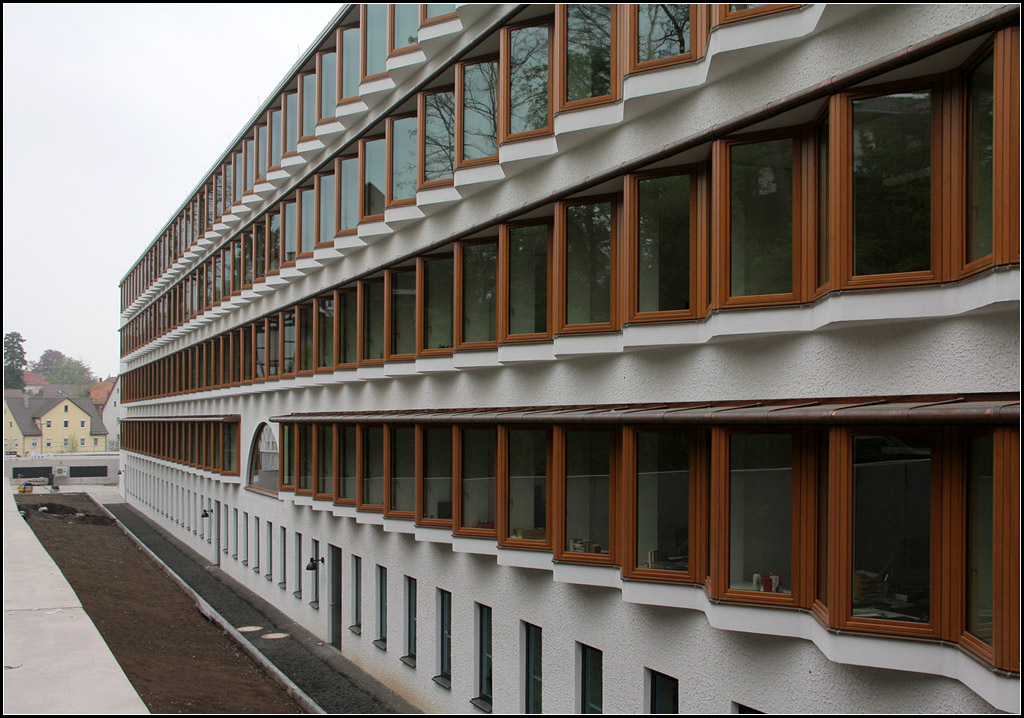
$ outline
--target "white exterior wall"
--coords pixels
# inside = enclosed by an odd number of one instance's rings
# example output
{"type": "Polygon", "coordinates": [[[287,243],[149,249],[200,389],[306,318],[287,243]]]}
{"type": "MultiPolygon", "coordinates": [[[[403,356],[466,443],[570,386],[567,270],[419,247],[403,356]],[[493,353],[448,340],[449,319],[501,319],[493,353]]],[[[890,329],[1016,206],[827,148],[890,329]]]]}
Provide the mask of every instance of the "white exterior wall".
{"type": "MultiPolygon", "coordinates": [[[[552,564],[549,554],[497,549],[493,540],[453,539],[448,533],[283,493],[277,499],[243,488],[256,429],[273,416],[300,412],[973,393],[1019,391],[1019,268],[982,275],[953,285],[835,294],[805,306],[718,312],[700,322],[628,327],[620,333],[558,338],[550,344],[520,346],[198,394],[129,404],[124,418],[239,413],[242,476],[231,480],[124,453],[125,485],[132,503],[324,640],[329,640],[328,564],[320,572],[320,608],[309,606],[311,572],[303,571],[303,599],[295,598],[294,535],[303,534],[305,562],[314,538],[326,559],[330,544],[342,548],[342,651],[347,656],[427,712],[470,712],[474,690],[474,602],[493,608],[495,713],[520,711],[520,620],[543,628],[544,710],[551,713],[576,711],[576,641],[604,651],[604,711],[636,713],[644,710],[644,667],[678,678],[680,712],[728,712],[733,701],[771,712],[989,712],[1019,709],[1019,680],[1001,679],[951,646],[832,635],[802,612],[710,604],[701,588],[622,582],[617,570],[552,564]],[[166,517],[168,502],[153,490],[154,477],[251,515],[260,519],[264,557],[266,520],[274,524],[272,581],[234,558],[166,517]],[[436,589],[453,595],[452,688],[436,685],[436,589]],[[418,666],[403,665],[404,575],[418,579],[418,666]],[[374,647],[376,564],[388,567],[388,651],[374,647]],[[350,633],[352,555],[362,557],[362,634],[350,633]],[[286,577],[279,576],[281,526],[288,529],[286,577]]],[[[1002,6],[814,6],[714,30],[705,62],[627,77],[623,103],[557,116],[555,137],[502,148],[502,157],[540,155],[538,162],[502,163],[507,179],[480,185],[469,200],[448,203],[424,219],[399,225],[357,252],[299,263],[307,273],[283,277],[273,292],[251,292],[126,358],[121,371],[144,365],[451,237],[570,185],[660,149],[987,15],[1002,6]]],[[[425,77],[507,11],[509,6],[478,6],[466,29],[410,76],[425,77]]],[[[887,79],[928,74],[931,59],[887,79]]],[[[757,126],[786,126],[806,119],[801,113],[757,126]]],[[[707,158],[707,147],[678,157],[679,164],[707,158]]],[[[346,125],[357,131],[374,123],[356,118],[346,125]]],[[[268,206],[289,187],[287,183],[258,207],[268,206]]],[[[455,183],[469,197],[462,173],[455,183]]]]}

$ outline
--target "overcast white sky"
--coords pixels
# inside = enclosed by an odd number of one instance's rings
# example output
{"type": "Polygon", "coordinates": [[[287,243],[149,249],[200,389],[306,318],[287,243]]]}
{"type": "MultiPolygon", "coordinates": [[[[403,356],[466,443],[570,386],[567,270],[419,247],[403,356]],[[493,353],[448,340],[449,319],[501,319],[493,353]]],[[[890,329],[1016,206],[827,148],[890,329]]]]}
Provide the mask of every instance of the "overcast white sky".
{"type": "Polygon", "coordinates": [[[31,361],[50,348],[86,361],[100,377],[119,372],[118,318],[120,309],[118,282],[263,101],[338,10],[341,4],[295,4],[177,5],[3,5],[3,334],[18,330],[26,339],[26,356],[31,361]]]}

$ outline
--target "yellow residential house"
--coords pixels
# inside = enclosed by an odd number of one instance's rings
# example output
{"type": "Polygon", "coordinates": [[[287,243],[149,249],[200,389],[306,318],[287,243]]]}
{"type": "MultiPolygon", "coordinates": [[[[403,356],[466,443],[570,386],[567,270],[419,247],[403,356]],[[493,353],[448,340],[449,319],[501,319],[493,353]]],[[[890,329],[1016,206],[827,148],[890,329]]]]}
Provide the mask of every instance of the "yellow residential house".
{"type": "Polygon", "coordinates": [[[107,448],[107,431],[98,412],[89,399],[64,397],[52,398],[4,397],[4,443],[5,455],[28,455],[32,453],[82,453],[104,452],[107,448]]]}

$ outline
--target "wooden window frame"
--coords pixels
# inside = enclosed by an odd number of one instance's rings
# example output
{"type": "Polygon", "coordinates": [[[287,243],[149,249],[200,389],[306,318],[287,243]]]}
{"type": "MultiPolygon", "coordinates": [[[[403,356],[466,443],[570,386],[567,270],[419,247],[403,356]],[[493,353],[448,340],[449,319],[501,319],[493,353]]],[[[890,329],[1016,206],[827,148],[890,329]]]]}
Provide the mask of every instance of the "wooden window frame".
{"type": "Polygon", "coordinates": [[[497,349],[499,336],[497,314],[499,310],[498,293],[498,260],[499,247],[498,236],[459,241],[455,243],[453,277],[453,284],[455,289],[453,327],[453,342],[455,351],[497,349]],[[493,341],[473,342],[468,342],[463,339],[464,299],[463,282],[465,278],[464,259],[464,251],[466,246],[478,245],[493,244],[495,248],[495,272],[496,284],[494,289],[495,293],[495,337],[493,341]]]}
{"type": "Polygon", "coordinates": [[[281,94],[282,120],[282,158],[298,156],[298,145],[301,140],[301,99],[298,85],[292,90],[287,90],[281,94]],[[296,103],[295,122],[297,126],[295,129],[296,150],[288,150],[288,136],[290,129],[288,119],[288,98],[294,94],[296,103]]]}
{"type": "Polygon", "coordinates": [[[455,342],[455,300],[454,295],[456,288],[454,277],[454,250],[450,252],[417,256],[417,283],[416,287],[417,307],[417,356],[449,356],[453,354],[455,342]],[[452,333],[452,348],[425,348],[426,330],[426,324],[425,313],[427,308],[426,281],[426,263],[439,260],[451,260],[453,264],[452,333]]]}
{"type": "Polygon", "coordinates": [[[298,453],[296,449],[297,445],[297,424],[280,424],[279,429],[279,474],[278,491],[288,491],[295,492],[297,485],[297,471],[298,467],[297,460],[298,453]],[[286,432],[291,432],[292,464],[292,484],[286,484],[285,465],[284,437],[286,432]]]}
{"type": "Polygon", "coordinates": [[[388,181],[387,154],[387,140],[385,135],[379,134],[369,137],[360,138],[358,146],[359,166],[359,180],[358,201],[359,223],[364,223],[384,221],[386,209],[387,186],[385,186],[385,207],[379,214],[366,215],[365,193],[366,183],[366,168],[367,160],[365,147],[368,142],[382,141],[385,143],[384,172],[384,180],[386,185],[388,181]]]}
{"type": "Polygon", "coordinates": [[[709,168],[705,162],[628,174],[624,179],[624,208],[626,251],[626,318],[629,323],[639,323],[698,319],[705,315],[711,288],[707,285],[708,275],[706,268],[710,261],[709,230],[710,219],[708,211],[709,197],[709,168]],[[639,307],[639,231],[639,184],[642,180],[687,175],[691,176],[690,199],[690,286],[689,309],[640,312],[639,307]]]}
{"type": "Polygon", "coordinates": [[[317,352],[318,348],[317,333],[317,298],[311,298],[295,305],[295,376],[311,376],[317,372],[317,352]],[[312,355],[310,360],[311,368],[303,369],[301,365],[302,333],[302,326],[301,319],[303,310],[310,312],[312,341],[311,346],[312,355]]]}
{"type": "Polygon", "coordinates": [[[380,366],[384,364],[387,358],[388,328],[387,320],[388,290],[385,276],[358,280],[357,321],[357,366],[380,366]],[[379,359],[370,359],[364,358],[365,341],[367,337],[367,329],[365,325],[365,317],[364,310],[366,303],[366,289],[370,284],[379,284],[384,288],[384,325],[381,330],[385,333],[382,338],[383,344],[383,356],[379,359]]]}
{"type": "MultiPolygon", "coordinates": [[[[416,191],[412,197],[401,199],[394,199],[392,195],[394,187],[394,123],[399,120],[416,119],[417,133],[416,143],[417,147],[416,156],[417,163],[416,174],[416,186],[418,190],[419,179],[422,175],[422,171],[419,166],[420,156],[419,149],[421,145],[418,135],[420,123],[415,112],[409,112],[387,117],[385,123],[386,152],[385,207],[389,208],[416,205],[416,191]]],[[[394,5],[389,6],[389,12],[393,10],[394,5]]]]}
{"type": "Polygon", "coordinates": [[[962,213],[959,219],[963,229],[954,233],[951,256],[957,278],[973,275],[994,266],[1019,263],[1020,247],[1020,180],[1019,163],[1015,159],[1020,157],[1020,70],[1019,27],[1015,26],[999,30],[975,52],[947,82],[947,90],[954,94],[952,114],[954,145],[958,150],[950,162],[952,166],[949,174],[957,186],[951,199],[952,208],[962,213]],[[993,58],[993,242],[993,253],[969,262],[966,255],[969,217],[968,195],[969,145],[969,76],[990,54],[993,58]]]}
{"type": "Polygon", "coordinates": [[[454,179],[456,144],[456,138],[454,124],[457,109],[455,105],[455,85],[447,85],[418,93],[417,98],[417,190],[439,187],[450,186],[454,184],[454,179]],[[449,91],[453,96],[453,114],[452,157],[453,168],[451,177],[429,181],[425,179],[426,127],[426,99],[428,95],[438,94],[449,91]]]}
{"type": "Polygon", "coordinates": [[[832,216],[835,212],[832,202],[831,189],[838,178],[833,174],[831,157],[835,151],[831,144],[831,128],[833,121],[830,115],[830,104],[827,100],[813,122],[809,124],[803,136],[801,157],[805,196],[801,221],[804,232],[804,283],[803,296],[805,301],[812,301],[833,291],[837,284],[837,250],[832,231],[832,216]],[[826,163],[822,162],[819,137],[824,124],[829,157],[826,163]],[[825,263],[828,275],[824,282],[819,283],[819,264],[823,246],[827,255],[825,263]],[[823,224],[820,214],[822,205],[826,207],[827,215],[823,224]],[[823,198],[822,185],[823,176],[826,183],[823,198]],[[825,236],[821,236],[823,227],[825,236]]]}
{"type": "Polygon", "coordinates": [[[620,232],[622,194],[614,193],[556,202],[554,220],[554,322],[553,335],[615,332],[620,329],[620,318],[622,314],[620,252],[621,230],[620,232]],[[567,269],[567,258],[566,209],[575,206],[599,204],[611,204],[609,279],[609,321],[567,325],[567,313],[568,289],[565,273],[567,269]]]}
{"type": "Polygon", "coordinates": [[[551,340],[554,334],[555,272],[554,217],[537,220],[526,220],[504,223],[499,227],[498,282],[498,343],[542,342],[551,340]],[[511,267],[509,231],[513,228],[546,225],[548,229],[548,249],[547,272],[548,277],[547,298],[547,331],[538,333],[516,334],[509,334],[509,312],[511,307],[510,290],[510,275],[511,267]]]}
{"type": "MultiPolygon", "coordinates": [[[[808,431],[799,427],[789,428],[774,426],[711,427],[710,534],[711,560],[707,582],[714,599],[733,603],[810,609],[815,597],[815,547],[817,542],[815,516],[817,505],[814,458],[816,449],[808,431]],[[769,593],[730,587],[730,496],[730,438],[742,434],[768,434],[789,435],[792,440],[791,579],[791,593],[769,593]]],[[[838,603],[833,597],[829,604],[838,603]]]]}
{"type": "Polygon", "coordinates": [[[254,127],[255,135],[255,170],[254,187],[262,182],[265,183],[270,170],[270,129],[264,117],[264,122],[254,127]],[[263,157],[263,150],[260,146],[260,134],[261,130],[266,131],[266,142],[267,146],[265,150],[267,157],[263,157]],[[264,165],[266,165],[266,170],[261,176],[260,172],[264,170],[264,165]]]}
{"type": "Polygon", "coordinates": [[[315,116],[318,114],[316,109],[319,103],[318,90],[319,80],[315,79],[314,84],[314,90],[315,95],[313,105],[314,123],[313,121],[314,133],[310,135],[303,135],[303,128],[306,123],[305,113],[304,109],[306,92],[304,78],[312,75],[316,79],[316,70],[315,66],[312,70],[298,73],[297,78],[298,108],[297,116],[298,128],[298,140],[297,145],[305,141],[311,140],[316,138],[315,132],[316,122],[319,118],[315,116]]]}
{"type": "Polygon", "coordinates": [[[618,102],[622,96],[622,45],[620,16],[621,6],[612,4],[610,15],[611,24],[610,33],[610,92],[604,95],[571,101],[567,100],[568,82],[567,78],[568,64],[567,52],[568,48],[568,5],[560,5],[556,7],[555,18],[555,49],[554,58],[555,66],[554,113],[618,102]]]}
{"type": "Polygon", "coordinates": [[[762,7],[750,8],[731,12],[728,4],[712,5],[712,24],[715,26],[748,20],[799,8],[803,6],[802,4],[769,4],[762,7]]]}
{"type": "Polygon", "coordinates": [[[622,458],[623,475],[622,488],[622,523],[625,542],[622,560],[623,577],[656,582],[702,584],[708,579],[709,533],[709,457],[710,439],[708,430],[676,426],[625,426],[623,433],[622,458]],[[640,432],[663,433],[672,432],[685,435],[689,438],[688,535],[688,569],[683,571],[637,567],[638,523],[637,511],[638,505],[637,436],[640,432]]]}
{"type": "Polygon", "coordinates": [[[551,536],[554,561],[560,562],[607,566],[618,566],[621,540],[621,510],[622,432],[620,426],[580,425],[555,425],[552,429],[552,494],[555,504],[551,507],[552,525],[551,536]],[[599,431],[609,433],[609,542],[607,554],[566,551],[566,504],[565,435],[567,431],[599,431]]]}
{"type": "Polygon", "coordinates": [[[355,507],[357,501],[355,497],[341,497],[342,470],[341,453],[342,446],[341,435],[343,429],[347,428],[355,432],[356,438],[356,489],[358,493],[359,460],[360,456],[359,441],[359,433],[356,424],[335,424],[333,428],[334,432],[334,461],[335,465],[333,494],[331,500],[334,505],[355,507]]]}
{"type": "Polygon", "coordinates": [[[500,150],[499,124],[502,113],[502,102],[500,89],[495,88],[496,111],[495,120],[495,154],[469,159],[464,159],[465,144],[464,139],[465,114],[464,109],[465,94],[464,85],[465,67],[490,62],[498,65],[498,73],[500,78],[500,61],[499,54],[489,54],[456,63],[455,69],[455,138],[454,173],[460,169],[498,162],[500,150]]]}
{"type": "Polygon", "coordinates": [[[504,143],[550,135],[554,133],[554,114],[556,78],[555,67],[556,43],[555,39],[554,16],[550,15],[542,18],[533,18],[508,25],[501,29],[500,46],[497,138],[499,147],[504,143]],[[511,33],[516,30],[530,27],[548,27],[548,104],[547,123],[545,127],[518,133],[511,133],[511,33]]]}
{"type": "Polygon", "coordinates": [[[357,153],[337,157],[334,161],[335,183],[335,213],[336,217],[335,238],[357,234],[361,215],[362,201],[361,203],[362,164],[357,147],[357,153]],[[341,227],[342,215],[343,186],[343,177],[342,166],[344,161],[356,161],[357,170],[356,175],[357,186],[355,190],[357,207],[357,219],[356,226],[347,229],[341,227]]]}
{"type": "Polygon", "coordinates": [[[712,241],[712,289],[715,305],[723,308],[769,306],[801,303],[804,299],[804,251],[807,196],[803,157],[805,128],[785,128],[778,130],[749,133],[716,140],[712,143],[712,215],[711,219],[712,241]],[[792,287],[790,292],[740,296],[731,296],[731,149],[736,146],[786,139],[792,140],[793,165],[792,188],[793,199],[792,214],[792,287]]]}
{"type": "Polygon", "coordinates": [[[946,638],[956,640],[946,625],[950,609],[950,593],[953,589],[947,558],[956,554],[951,551],[951,534],[962,537],[962,520],[954,525],[950,510],[954,477],[964,473],[955,466],[959,453],[952,448],[958,432],[950,426],[882,425],[837,428],[834,433],[831,471],[837,476],[831,486],[839,491],[831,495],[830,502],[830,539],[835,539],[833,555],[839,559],[829,566],[833,575],[830,583],[829,608],[832,626],[842,630],[919,638],[946,638]],[[930,532],[929,565],[929,619],[928,623],[852,617],[854,553],[853,476],[854,436],[928,435],[932,440],[929,520],[930,532]]]}
{"type": "Polygon", "coordinates": [[[386,469],[384,479],[384,498],[383,513],[386,518],[406,520],[415,520],[417,512],[417,496],[416,487],[418,472],[420,445],[420,433],[415,426],[399,424],[385,425],[385,432],[388,436],[387,444],[388,452],[385,462],[386,469]],[[390,508],[392,503],[392,489],[391,484],[393,469],[391,453],[393,442],[392,430],[406,428],[413,430],[413,444],[412,449],[414,453],[413,463],[414,467],[413,481],[414,485],[413,500],[413,510],[409,511],[390,508]]]}
{"type": "Polygon", "coordinates": [[[416,442],[417,452],[416,457],[415,504],[415,523],[419,526],[442,528],[452,530],[455,520],[454,502],[455,490],[455,465],[454,461],[455,447],[454,426],[448,425],[435,425],[427,426],[416,424],[416,442]],[[425,504],[424,493],[424,486],[426,463],[423,458],[426,444],[423,434],[426,428],[447,429],[453,432],[451,441],[453,454],[451,458],[452,475],[451,479],[452,501],[452,519],[425,518],[423,508],[425,504]]]}
{"type": "Polygon", "coordinates": [[[354,102],[359,101],[358,84],[356,94],[351,96],[343,96],[343,66],[344,36],[346,31],[354,30],[358,33],[360,44],[358,52],[360,58],[359,62],[360,66],[356,73],[362,79],[362,48],[363,34],[360,28],[360,22],[355,23],[348,23],[339,27],[337,31],[336,52],[338,53],[337,68],[337,86],[336,97],[338,106],[354,102]]]}
{"type": "MultiPolygon", "coordinates": [[[[416,43],[400,47],[394,47],[394,40],[395,18],[396,4],[388,4],[387,39],[387,59],[417,51],[421,48],[417,40],[416,43]]],[[[418,7],[418,14],[421,20],[420,25],[422,25],[422,16],[423,10],[418,7]]]]}
{"type": "Polygon", "coordinates": [[[707,47],[712,6],[705,4],[690,4],[690,51],[669,57],[641,62],[639,60],[639,4],[626,5],[626,33],[628,50],[627,59],[627,70],[628,74],[698,61],[703,58],[707,47]]]}
{"type": "Polygon", "coordinates": [[[314,374],[321,373],[333,373],[336,367],[339,353],[338,348],[338,319],[337,314],[338,304],[337,291],[318,296],[313,299],[314,341],[314,374]],[[321,366],[319,361],[321,352],[320,339],[320,326],[322,322],[320,308],[321,303],[329,300],[331,302],[333,317],[332,322],[332,338],[330,352],[333,360],[327,365],[321,366]]]}
{"type": "Polygon", "coordinates": [[[419,283],[419,279],[416,265],[393,268],[386,270],[384,274],[385,335],[384,340],[384,362],[415,360],[417,344],[416,337],[419,333],[417,325],[418,314],[417,310],[418,296],[414,298],[413,312],[414,324],[413,352],[404,354],[395,354],[392,340],[394,315],[393,288],[393,282],[396,274],[402,274],[415,273],[413,278],[414,293],[419,283]]]}
{"type": "Polygon", "coordinates": [[[281,169],[281,163],[273,164],[274,156],[273,148],[274,136],[274,123],[273,116],[275,112],[280,112],[280,131],[278,135],[277,141],[280,145],[282,161],[285,155],[285,142],[286,108],[284,104],[284,94],[275,99],[275,104],[268,109],[265,116],[265,122],[267,129],[268,137],[267,141],[268,165],[268,174],[281,169]]]}
{"type": "Polygon", "coordinates": [[[553,437],[552,428],[547,426],[527,426],[512,428],[499,425],[497,438],[498,444],[496,459],[496,526],[498,545],[504,547],[528,550],[553,551],[553,484],[553,437]],[[545,539],[526,539],[509,536],[510,528],[509,506],[510,494],[509,448],[509,433],[517,430],[537,430],[545,432],[547,448],[546,455],[546,475],[545,492],[546,498],[545,539]]]}
{"type": "Polygon", "coordinates": [[[459,536],[493,539],[497,540],[497,516],[499,512],[497,482],[498,467],[503,461],[503,453],[496,426],[463,424],[453,426],[452,445],[453,449],[452,466],[452,500],[453,506],[452,515],[452,535],[459,536]],[[490,430],[495,431],[495,506],[493,507],[495,516],[495,528],[489,528],[465,527],[461,526],[463,509],[462,499],[463,467],[462,451],[463,447],[463,433],[467,430],[483,431],[490,430]]]}
{"type": "Polygon", "coordinates": [[[355,369],[359,364],[358,360],[361,350],[360,328],[361,322],[361,312],[358,283],[339,288],[341,289],[335,291],[335,318],[334,322],[335,346],[335,369],[355,369]],[[341,298],[344,294],[354,295],[356,303],[356,356],[354,361],[348,362],[342,362],[342,314],[340,310],[341,298]]]}
{"type": "Polygon", "coordinates": [[[314,497],[317,477],[317,456],[318,450],[316,424],[304,422],[293,425],[295,434],[294,458],[295,464],[295,475],[294,493],[298,495],[314,497]],[[300,476],[302,464],[299,438],[303,431],[308,429],[310,437],[310,454],[309,458],[310,472],[310,481],[309,488],[302,488],[300,476]]]}
{"type": "Polygon", "coordinates": [[[944,226],[943,213],[948,205],[947,190],[943,187],[947,158],[944,158],[944,136],[949,127],[950,120],[940,77],[930,76],[911,80],[870,86],[831,96],[829,110],[830,179],[829,184],[830,228],[837,262],[832,265],[836,271],[835,288],[844,289],[905,286],[941,282],[950,275],[949,262],[943,240],[944,226]],[[930,270],[864,275],[854,275],[854,216],[852,152],[853,140],[853,102],[903,92],[929,90],[931,98],[931,160],[930,175],[931,185],[930,270]]]}
{"type": "Polygon", "coordinates": [[[338,104],[338,98],[340,87],[340,48],[338,44],[339,30],[335,29],[332,33],[335,41],[335,47],[322,49],[317,52],[315,60],[316,86],[316,103],[315,103],[317,119],[316,125],[328,124],[337,121],[336,109],[338,104]],[[335,107],[325,116],[323,105],[323,75],[322,68],[324,55],[335,54],[335,107]]]}
{"type": "Polygon", "coordinates": [[[426,4],[420,4],[420,27],[441,23],[453,19],[458,18],[457,8],[454,12],[436,16],[432,18],[428,18],[426,14],[426,4]]]}
{"type": "Polygon", "coordinates": [[[330,164],[332,171],[317,173],[314,178],[315,221],[316,227],[315,232],[314,253],[316,248],[327,247],[334,247],[333,238],[338,235],[338,230],[340,209],[338,204],[339,194],[339,179],[337,169],[338,162],[336,160],[330,164]],[[333,241],[321,242],[322,229],[321,222],[321,184],[324,177],[333,177],[335,185],[333,194],[334,198],[333,227],[330,232],[333,241]]]}
{"type": "Polygon", "coordinates": [[[278,241],[279,257],[279,265],[278,270],[289,267],[294,267],[299,257],[299,253],[301,237],[300,190],[293,190],[281,198],[270,215],[277,214],[279,218],[279,237],[278,241]],[[289,205],[294,206],[295,218],[295,232],[294,245],[295,257],[290,260],[286,260],[287,254],[286,250],[288,235],[287,217],[286,213],[289,205]]]}
{"type": "MultiPolygon", "coordinates": [[[[375,505],[366,503],[363,496],[364,490],[364,432],[370,427],[380,427],[382,431],[382,442],[383,480],[386,487],[389,471],[389,442],[390,436],[386,424],[357,424],[357,468],[356,491],[356,506],[358,511],[363,511],[383,514],[384,504],[375,505]]],[[[387,499],[383,497],[382,501],[387,499]]]]}
{"type": "MultiPolygon", "coordinates": [[[[360,48],[360,82],[362,83],[383,78],[388,77],[387,70],[369,75],[367,73],[367,54],[368,8],[366,4],[360,5],[360,18],[359,22],[361,43],[360,48]]],[[[385,19],[385,30],[386,36],[390,36],[390,14],[385,19]]],[[[385,68],[386,68],[387,50],[387,45],[389,41],[385,39],[385,68]]]]}

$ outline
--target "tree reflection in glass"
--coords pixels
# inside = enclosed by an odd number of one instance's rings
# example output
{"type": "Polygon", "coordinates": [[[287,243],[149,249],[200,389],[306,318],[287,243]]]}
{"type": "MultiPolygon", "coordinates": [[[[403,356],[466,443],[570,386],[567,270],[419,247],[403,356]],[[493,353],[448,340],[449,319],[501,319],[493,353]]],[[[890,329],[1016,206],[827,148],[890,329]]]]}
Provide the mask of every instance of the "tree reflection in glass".
{"type": "Polygon", "coordinates": [[[668,58],[690,52],[690,6],[686,4],[639,4],[637,8],[637,62],[642,63],[668,58]]]}
{"type": "Polygon", "coordinates": [[[462,160],[465,161],[497,155],[497,86],[498,61],[485,61],[463,66],[463,122],[462,139],[463,145],[462,160]]]}
{"type": "Polygon", "coordinates": [[[514,134],[547,128],[549,113],[549,25],[515,28],[510,31],[510,45],[509,62],[510,72],[509,133],[514,134]]]}
{"type": "Polygon", "coordinates": [[[567,9],[566,46],[566,101],[570,102],[603,96],[611,93],[611,24],[612,5],[589,5],[569,5],[567,9]]]}

